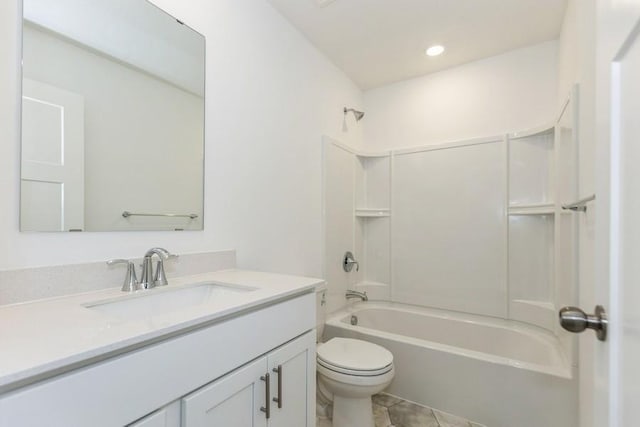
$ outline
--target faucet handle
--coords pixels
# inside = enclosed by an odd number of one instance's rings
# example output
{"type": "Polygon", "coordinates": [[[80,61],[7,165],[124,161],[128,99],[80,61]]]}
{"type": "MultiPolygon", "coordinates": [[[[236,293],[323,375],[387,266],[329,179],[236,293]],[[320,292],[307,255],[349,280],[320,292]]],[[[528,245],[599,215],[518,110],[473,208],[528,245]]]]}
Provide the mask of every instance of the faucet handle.
{"type": "Polygon", "coordinates": [[[180,256],[166,252],[166,258],[162,257],[159,261],[157,261],[155,274],[154,277],[154,286],[164,286],[168,285],[168,281],[166,276],[163,259],[174,259],[180,256]]]}
{"type": "Polygon", "coordinates": [[[123,282],[122,291],[127,292],[132,292],[138,290],[139,286],[135,269],[135,265],[132,261],[124,259],[114,259],[107,261],[107,265],[111,266],[119,264],[127,264],[127,270],[125,278],[123,282]]]}
{"type": "Polygon", "coordinates": [[[162,260],[158,260],[156,265],[156,269],[153,283],[154,283],[155,286],[164,286],[168,285],[168,280],[167,280],[164,268],[164,264],[162,260]]]}
{"type": "Polygon", "coordinates": [[[127,264],[132,261],[130,261],[125,259],[112,259],[105,262],[110,266],[120,264],[127,264]]]}
{"type": "Polygon", "coordinates": [[[355,260],[355,258],[352,252],[348,251],[344,254],[343,261],[343,270],[346,272],[351,272],[353,268],[354,264],[356,268],[356,272],[360,271],[359,270],[359,262],[355,260]]]}

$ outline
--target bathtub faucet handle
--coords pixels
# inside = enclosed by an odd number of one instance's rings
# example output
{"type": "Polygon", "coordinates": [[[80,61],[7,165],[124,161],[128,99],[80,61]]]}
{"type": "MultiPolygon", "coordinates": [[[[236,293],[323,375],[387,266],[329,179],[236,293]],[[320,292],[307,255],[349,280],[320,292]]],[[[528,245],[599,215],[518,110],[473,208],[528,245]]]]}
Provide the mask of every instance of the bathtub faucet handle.
{"type": "Polygon", "coordinates": [[[345,272],[351,272],[353,268],[354,264],[356,268],[356,272],[360,271],[359,270],[359,265],[358,261],[356,261],[354,256],[352,252],[348,251],[344,254],[343,261],[343,268],[345,272]]]}

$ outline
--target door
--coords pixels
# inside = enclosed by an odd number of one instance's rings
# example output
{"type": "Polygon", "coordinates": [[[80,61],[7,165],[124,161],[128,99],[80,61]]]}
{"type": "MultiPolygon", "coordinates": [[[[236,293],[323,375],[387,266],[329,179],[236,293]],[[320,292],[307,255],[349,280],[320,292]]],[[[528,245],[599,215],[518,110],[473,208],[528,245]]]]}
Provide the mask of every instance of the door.
{"type": "Polygon", "coordinates": [[[260,409],[265,407],[266,390],[266,384],[261,378],[267,378],[267,359],[263,357],[209,385],[193,393],[182,399],[182,409],[183,427],[212,427],[216,426],[233,427],[267,427],[267,422],[266,414],[260,409]]]}
{"type": "Polygon", "coordinates": [[[269,427],[314,427],[315,416],[315,332],[311,332],[297,339],[274,351],[268,355],[268,362],[271,373],[271,388],[273,397],[269,427]]]}
{"type": "Polygon", "coordinates": [[[596,259],[594,292],[581,288],[581,294],[594,296],[591,302],[581,297],[583,308],[593,307],[597,303],[605,306],[609,314],[609,334],[607,342],[603,343],[585,334],[580,337],[582,426],[627,427],[637,425],[640,418],[640,375],[634,362],[640,359],[640,322],[638,304],[640,299],[640,133],[640,4],[637,0],[603,0],[598,2],[597,21],[596,100],[596,136],[597,140],[596,171],[596,259]]]}
{"type": "Polygon", "coordinates": [[[21,198],[20,231],[58,231],[83,230],[84,226],[84,101],[82,96],[39,82],[24,78],[23,82],[22,125],[21,198]]]}

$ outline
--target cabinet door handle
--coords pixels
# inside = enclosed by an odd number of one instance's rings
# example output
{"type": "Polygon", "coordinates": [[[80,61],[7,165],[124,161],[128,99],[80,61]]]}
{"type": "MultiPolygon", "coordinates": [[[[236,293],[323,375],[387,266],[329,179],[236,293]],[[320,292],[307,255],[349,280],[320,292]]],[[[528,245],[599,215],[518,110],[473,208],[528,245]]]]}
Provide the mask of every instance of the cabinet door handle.
{"type": "Polygon", "coordinates": [[[265,406],[260,408],[260,411],[264,412],[266,415],[266,419],[269,419],[271,414],[270,407],[270,374],[266,372],[265,376],[261,376],[260,379],[265,382],[266,392],[265,406]]]}
{"type": "Polygon", "coordinates": [[[282,365],[279,365],[275,368],[273,368],[273,372],[277,374],[278,378],[277,395],[278,396],[273,398],[273,401],[277,403],[280,410],[283,406],[282,387],[282,378],[283,372],[282,365]]]}

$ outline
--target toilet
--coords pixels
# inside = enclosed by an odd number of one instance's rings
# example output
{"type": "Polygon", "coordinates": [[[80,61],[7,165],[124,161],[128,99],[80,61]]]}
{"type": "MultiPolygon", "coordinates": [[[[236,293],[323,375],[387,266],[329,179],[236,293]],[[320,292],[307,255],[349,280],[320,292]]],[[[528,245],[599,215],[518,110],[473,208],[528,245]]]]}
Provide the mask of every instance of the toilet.
{"type": "Polygon", "coordinates": [[[324,343],[320,343],[324,327],[326,312],[324,301],[326,290],[318,290],[317,295],[317,355],[316,364],[319,396],[332,401],[333,409],[333,427],[374,427],[374,420],[371,397],[386,388],[391,382],[394,376],[393,354],[386,349],[378,345],[361,340],[335,337],[324,343]]]}

